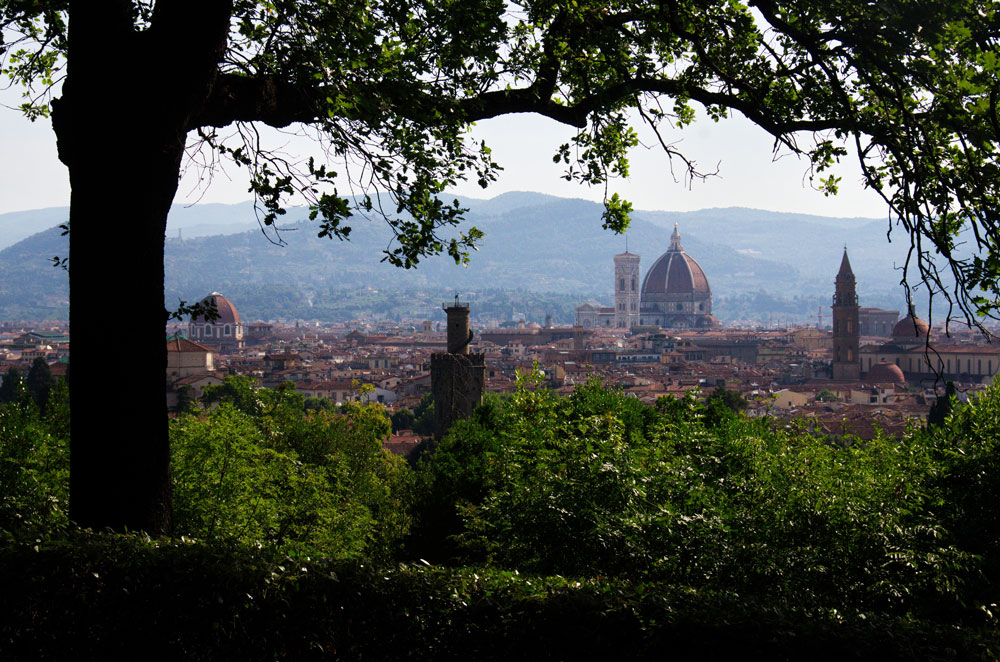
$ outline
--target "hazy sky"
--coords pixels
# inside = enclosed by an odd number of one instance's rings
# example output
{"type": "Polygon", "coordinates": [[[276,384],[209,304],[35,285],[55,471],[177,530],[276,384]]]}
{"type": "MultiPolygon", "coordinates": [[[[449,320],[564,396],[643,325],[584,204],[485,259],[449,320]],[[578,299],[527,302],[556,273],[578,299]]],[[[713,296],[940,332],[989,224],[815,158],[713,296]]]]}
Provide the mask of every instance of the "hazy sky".
{"type": "MultiPolygon", "coordinates": [[[[769,137],[740,116],[718,124],[705,119],[670,135],[669,140],[680,140],[677,147],[709,172],[719,166],[720,176],[688,186],[681,180],[681,163],[676,163],[676,180],[660,147],[638,148],[633,155],[631,178],[612,182],[611,188],[633,203],[635,208],[684,211],[704,208],[736,206],[831,216],[884,217],[885,205],[870,191],[862,189],[858,167],[848,158],[838,172],[843,178],[840,194],[829,198],[811,188],[806,177],[807,162],[788,156],[774,161],[769,137]]],[[[513,190],[536,191],[561,196],[601,200],[604,191],[562,181],[562,169],[551,162],[556,147],[570,138],[572,130],[545,118],[521,114],[482,122],[473,129],[475,135],[486,140],[493,150],[494,158],[506,169],[496,183],[484,192],[473,181],[454,192],[472,197],[487,198],[513,190]]],[[[53,134],[48,120],[29,122],[16,111],[0,108],[0,213],[69,204],[69,188],[66,170],[57,159],[53,134]]],[[[240,178],[240,171],[231,167],[205,191],[198,191],[196,179],[189,177],[182,182],[176,202],[236,202],[248,199],[246,179],[240,178]]],[[[17,104],[15,94],[0,91],[0,104],[17,104]]],[[[114,173],[108,173],[108,201],[114,201],[114,173]]],[[[289,151],[297,151],[293,142],[289,151]]]]}

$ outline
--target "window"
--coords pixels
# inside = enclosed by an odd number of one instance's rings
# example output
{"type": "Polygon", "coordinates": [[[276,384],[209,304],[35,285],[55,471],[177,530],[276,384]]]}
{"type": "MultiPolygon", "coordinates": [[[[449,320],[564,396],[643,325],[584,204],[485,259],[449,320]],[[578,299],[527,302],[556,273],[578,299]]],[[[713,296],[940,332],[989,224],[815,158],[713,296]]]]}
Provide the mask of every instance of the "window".
{"type": "Polygon", "coordinates": [[[226,336],[230,336],[231,334],[231,329],[230,325],[226,324],[224,328],[224,335],[226,336]]]}
{"type": "Polygon", "coordinates": [[[679,311],[680,311],[683,309],[683,305],[679,303],[676,306],[676,310],[679,311]]]}
{"type": "Polygon", "coordinates": [[[620,278],[619,281],[619,288],[620,290],[624,290],[625,288],[625,282],[624,278],[620,278]]]}
{"type": "Polygon", "coordinates": [[[632,277],[631,282],[631,290],[635,292],[636,288],[637,281],[635,277],[632,277]]]}

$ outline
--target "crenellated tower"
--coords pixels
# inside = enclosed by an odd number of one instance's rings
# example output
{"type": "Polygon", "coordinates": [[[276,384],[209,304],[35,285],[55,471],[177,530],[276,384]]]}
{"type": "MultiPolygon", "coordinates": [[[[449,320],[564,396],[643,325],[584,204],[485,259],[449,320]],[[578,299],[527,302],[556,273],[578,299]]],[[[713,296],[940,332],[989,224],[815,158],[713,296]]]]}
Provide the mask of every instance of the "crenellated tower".
{"type": "Polygon", "coordinates": [[[614,256],[615,327],[630,328],[639,325],[640,295],[640,256],[632,253],[626,252],[614,256]]]}
{"type": "Polygon", "coordinates": [[[833,351],[832,376],[833,380],[855,381],[860,379],[859,334],[859,309],[855,278],[848,257],[845,247],[841,265],[835,280],[835,290],[832,306],[833,334],[833,351]]]}

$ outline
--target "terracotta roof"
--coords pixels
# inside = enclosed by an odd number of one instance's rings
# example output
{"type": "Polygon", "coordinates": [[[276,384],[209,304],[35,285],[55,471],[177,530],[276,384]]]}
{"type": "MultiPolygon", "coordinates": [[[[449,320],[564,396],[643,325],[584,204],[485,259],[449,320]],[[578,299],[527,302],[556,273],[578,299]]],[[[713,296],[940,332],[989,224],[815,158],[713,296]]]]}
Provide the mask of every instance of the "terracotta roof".
{"type": "Polygon", "coordinates": [[[178,337],[167,340],[167,352],[212,352],[215,351],[206,346],[185,338],[178,337]]]}

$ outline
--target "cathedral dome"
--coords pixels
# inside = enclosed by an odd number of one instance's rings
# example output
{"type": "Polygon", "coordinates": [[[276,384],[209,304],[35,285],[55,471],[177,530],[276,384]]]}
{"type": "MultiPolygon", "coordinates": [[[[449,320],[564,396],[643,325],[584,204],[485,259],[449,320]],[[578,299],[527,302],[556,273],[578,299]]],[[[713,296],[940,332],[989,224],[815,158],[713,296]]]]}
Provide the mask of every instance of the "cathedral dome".
{"type": "Polygon", "coordinates": [[[701,295],[710,296],[710,288],[704,272],[697,262],[684,251],[680,244],[680,236],[675,225],[670,247],[653,265],[647,273],[641,289],[644,299],[649,295],[701,295]]]}
{"type": "Polygon", "coordinates": [[[202,299],[200,303],[207,305],[213,301],[219,316],[216,320],[210,320],[204,319],[200,316],[196,316],[191,319],[192,323],[211,323],[217,325],[223,325],[227,324],[236,325],[240,324],[240,317],[238,312],[234,305],[224,296],[217,292],[213,292],[202,299]]]}
{"type": "Polygon", "coordinates": [[[892,336],[894,340],[926,340],[929,330],[929,325],[923,320],[917,317],[911,308],[909,315],[897,322],[892,331],[892,336]]]}

